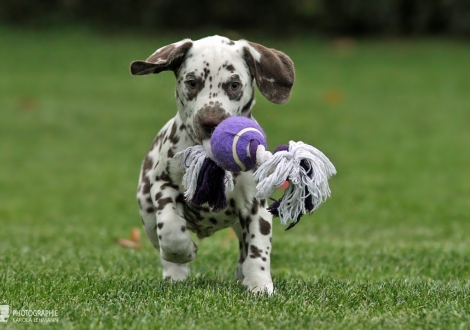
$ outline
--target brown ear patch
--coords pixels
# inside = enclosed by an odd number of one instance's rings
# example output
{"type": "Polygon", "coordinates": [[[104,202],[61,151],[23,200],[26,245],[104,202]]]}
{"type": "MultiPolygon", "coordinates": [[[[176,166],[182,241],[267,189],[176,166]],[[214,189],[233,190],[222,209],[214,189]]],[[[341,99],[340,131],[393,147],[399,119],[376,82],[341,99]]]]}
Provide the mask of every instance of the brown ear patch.
{"type": "Polygon", "coordinates": [[[248,42],[250,46],[254,48],[260,55],[259,60],[256,60],[249,47],[244,47],[244,52],[243,56],[255,79],[259,90],[269,101],[278,104],[282,104],[288,101],[295,78],[295,72],[293,62],[288,56],[281,52],[274,49],[271,49],[256,43],[248,42]]]}
{"type": "Polygon", "coordinates": [[[193,44],[189,38],[178,43],[172,44],[161,48],[144,61],[135,61],[131,63],[130,70],[132,75],[140,75],[155,74],[168,70],[177,71],[184,59],[187,52],[192,46],[193,44]]]}

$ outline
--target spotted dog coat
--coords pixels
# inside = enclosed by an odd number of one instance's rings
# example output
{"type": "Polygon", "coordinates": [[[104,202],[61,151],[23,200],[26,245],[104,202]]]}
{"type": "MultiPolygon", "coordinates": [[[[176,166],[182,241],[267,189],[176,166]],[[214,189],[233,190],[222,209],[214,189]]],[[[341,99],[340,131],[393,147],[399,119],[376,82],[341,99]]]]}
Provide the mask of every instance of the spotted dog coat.
{"type": "Polygon", "coordinates": [[[142,165],[137,196],[143,225],[146,233],[152,243],[160,252],[164,278],[183,281],[189,274],[188,263],[196,257],[197,247],[190,237],[191,230],[200,238],[211,236],[214,232],[229,227],[233,228],[238,238],[240,252],[236,276],[252,292],[264,291],[273,292],[273,285],[270,270],[270,260],[272,236],[272,215],[266,210],[267,201],[255,199],[256,190],[252,172],[233,173],[235,189],[227,194],[228,203],[226,208],[216,213],[206,206],[194,206],[186,201],[182,184],[183,170],[177,166],[173,157],[178,152],[202,142],[210,137],[213,130],[222,120],[230,116],[252,117],[252,108],[255,102],[254,81],[265,98],[280,105],[288,100],[294,80],[294,68],[291,59],[281,52],[245,40],[233,41],[224,37],[214,36],[195,41],[188,39],[160,48],[145,61],[134,61],[131,65],[131,74],[136,75],[154,74],[171,70],[176,74],[176,88],[177,114],[158,133],[142,165]]]}

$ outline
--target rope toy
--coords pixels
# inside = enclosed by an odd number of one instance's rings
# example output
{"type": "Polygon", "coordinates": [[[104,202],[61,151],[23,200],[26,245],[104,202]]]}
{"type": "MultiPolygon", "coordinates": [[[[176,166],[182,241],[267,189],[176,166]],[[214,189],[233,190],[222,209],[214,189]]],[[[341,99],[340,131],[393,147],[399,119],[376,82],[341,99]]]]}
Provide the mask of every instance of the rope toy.
{"type": "Polygon", "coordinates": [[[302,142],[290,141],[289,145],[282,145],[276,148],[274,153],[267,151],[266,136],[261,127],[252,119],[244,117],[229,117],[220,123],[213,132],[210,140],[204,141],[202,145],[189,147],[175,155],[178,165],[186,170],[183,180],[183,184],[186,189],[185,196],[187,200],[193,204],[200,206],[206,203],[216,212],[226,207],[227,203],[225,193],[234,190],[233,176],[231,172],[237,172],[254,170],[254,177],[257,183],[256,199],[267,199],[288,180],[289,184],[281,198],[270,205],[268,211],[280,218],[283,225],[292,220],[286,231],[298,224],[302,215],[312,212],[331,195],[327,180],[336,173],[336,169],[327,157],[319,150],[302,142]]]}

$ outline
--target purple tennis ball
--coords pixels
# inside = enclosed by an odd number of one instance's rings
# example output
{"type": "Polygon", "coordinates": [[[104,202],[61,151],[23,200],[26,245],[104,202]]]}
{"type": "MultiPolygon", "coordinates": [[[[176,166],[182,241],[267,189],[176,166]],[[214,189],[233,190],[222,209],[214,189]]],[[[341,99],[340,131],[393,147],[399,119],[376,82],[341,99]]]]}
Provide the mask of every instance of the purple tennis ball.
{"type": "Polygon", "coordinates": [[[247,171],[253,169],[256,165],[256,149],[260,144],[267,148],[265,135],[262,129],[254,120],[244,117],[229,117],[220,123],[213,132],[211,139],[211,149],[215,162],[221,167],[232,172],[247,171]]]}

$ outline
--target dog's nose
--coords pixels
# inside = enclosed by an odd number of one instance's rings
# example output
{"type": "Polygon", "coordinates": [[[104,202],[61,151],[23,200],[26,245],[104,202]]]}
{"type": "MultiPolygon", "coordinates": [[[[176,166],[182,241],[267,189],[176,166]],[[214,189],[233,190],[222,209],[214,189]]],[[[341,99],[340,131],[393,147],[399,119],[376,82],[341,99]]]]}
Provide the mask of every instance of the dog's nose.
{"type": "Polygon", "coordinates": [[[212,133],[218,125],[224,118],[217,118],[209,117],[211,118],[206,118],[201,121],[201,127],[204,131],[205,133],[209,135],[212,134],[212,133]]]}
{"type": "Polygon", "coordinates": [[[197,113],[196,120],[201,131],[202,135],[201,137],[205,138],[209,137],[218,125],[218,124],[231,115],[223,109],[217,101],[215,104],[207,106],[203,108],[197,113]]]}

